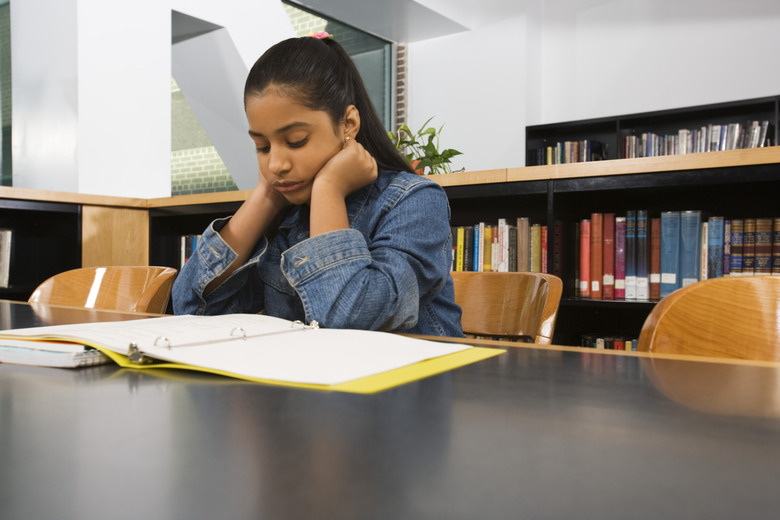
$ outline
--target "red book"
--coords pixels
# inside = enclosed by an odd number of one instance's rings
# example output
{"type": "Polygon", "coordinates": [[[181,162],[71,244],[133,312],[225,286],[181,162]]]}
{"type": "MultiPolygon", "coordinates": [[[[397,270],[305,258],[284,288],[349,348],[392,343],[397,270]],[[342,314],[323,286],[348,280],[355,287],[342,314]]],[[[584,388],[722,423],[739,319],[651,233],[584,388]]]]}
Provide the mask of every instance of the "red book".
{"type": "Polygon", "coordinates": [[[601,285],[603,273],[603,214],[599,213],[591,213],[590,244],[590,278],[591,282],[590,299],[602,299],[602,289],[601,285]]]}
{"type": "Polygon", "coordinates": [[[615,297],[615,213],[605,213],[603,216],[603,252],[602,295],[605,300],[613,300],[615,297]]]}
{"type": "Polygon", "coordinates": [[[580,287],[579,295],[582,297],[590,297],[590,236],[591,222],[587,219],[583,219],[580,223],[580,287]]]}
{"type": "Polygon", "coordinates": [[[661,223],[660,218],[651,218],[650,227],[650,261],[649,284],[649,300],[660,300],[660,291],[661,271],[660,267],[661,245],[661,223]]]}

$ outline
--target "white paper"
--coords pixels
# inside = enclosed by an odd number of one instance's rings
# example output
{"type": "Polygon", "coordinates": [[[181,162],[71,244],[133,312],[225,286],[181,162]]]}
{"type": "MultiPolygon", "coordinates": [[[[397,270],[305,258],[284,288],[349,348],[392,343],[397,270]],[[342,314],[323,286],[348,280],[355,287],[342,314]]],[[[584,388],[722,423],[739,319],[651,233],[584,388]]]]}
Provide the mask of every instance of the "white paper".
{"type": "Polygon", "coordinates": [[[14,330],[1,334],[75,338],[102,346],[120,354],[127,354],[131,342],[145,355],[162,360],[218,370],[245,377],[309,384],[333,385],[373,375],[470,348],[466,345],[429,341],[388,333],[347,329],[305,329],[303,325],[264,315],[234,314],[218,316],[173,316],[138,320],[43,327],[14,330]]]}

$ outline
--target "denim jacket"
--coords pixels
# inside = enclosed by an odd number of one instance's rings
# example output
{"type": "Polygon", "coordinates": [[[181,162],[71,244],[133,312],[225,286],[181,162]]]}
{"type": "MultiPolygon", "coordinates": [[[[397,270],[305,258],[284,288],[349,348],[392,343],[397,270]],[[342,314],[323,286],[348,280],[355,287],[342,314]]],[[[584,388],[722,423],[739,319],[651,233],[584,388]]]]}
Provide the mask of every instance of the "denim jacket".
{"type": "Polygon", "coordinates": [[[324,327],[408,332],[431,335],[462,337],[461,310],[454,301],[453,281],[449,273],[452,255],[448,200],[442,188],[431,180],[409,173],[380,170],[377,180],[347,197],[346,204],[350,228],[309,237],[309,206],[298,206],[285,218],[274,236],[261,238],[249,260],[206,297],[203,292],[207,284],[223,272],[237,256],[222,239],[218,232],[228,219],[215,220],[204,232],[194,253],[183,267],[174,284],[172,297],[175,314],[263,313],[291,320],[316,321],[324,327]]]}

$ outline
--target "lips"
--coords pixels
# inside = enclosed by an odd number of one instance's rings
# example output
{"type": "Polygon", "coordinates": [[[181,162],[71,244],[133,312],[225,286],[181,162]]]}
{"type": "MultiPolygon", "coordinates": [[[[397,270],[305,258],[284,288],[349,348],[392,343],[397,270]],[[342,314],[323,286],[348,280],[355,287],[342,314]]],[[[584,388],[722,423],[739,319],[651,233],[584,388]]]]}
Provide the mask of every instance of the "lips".
{"type": "Polygon", "coordinates": [[[299,189],[303,186],[304,182],[294,182],[289,181],[285,182],[277,182],[273,184],[274,189],[281,193],[291,192],[299,189]]]}

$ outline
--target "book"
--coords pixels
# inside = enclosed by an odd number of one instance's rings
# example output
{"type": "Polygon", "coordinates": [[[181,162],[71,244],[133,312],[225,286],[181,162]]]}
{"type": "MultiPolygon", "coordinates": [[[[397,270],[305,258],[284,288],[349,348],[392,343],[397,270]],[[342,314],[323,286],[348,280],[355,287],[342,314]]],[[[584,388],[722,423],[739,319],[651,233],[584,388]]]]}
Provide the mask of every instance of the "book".
{"type": "Polygon", "coordinates": [[[724,235],[723,258],[722,262],[723,270],[723,276],[725,277],[730,275],[730,267],[731,245],[731,219],[724,219],[724,235]]]}
{"type": "Polygon", "coordinates": [[[625,242],[625,300],[636,300],[636,294],[636,210],[628,210],[625,217],[626,221],[625,242]]]}
{"type": "Polygon", "coordinates": [[[615,299],[625,299],[625,271],[626,219],[624,216],[615,216],[615,299]]]}
{"type": "Polygon", "coordinates": [[[601,285],[603,277],[603,213],[592,213],[590,221],[590,299],[602,299],[602,290],[601,285]]]}
{"type": "Polygon", "coordinates": [[[615,299],[615,220],[616,218],[614,213],[604,213],[603,218],[603,250],[602,295],[604,300],[611,300],[615,299]]]}
{"type": "Polygon", "coordinates": [[[591,221],[588,219],[582,219],[580,222],[580,255],[579,260],[580,264],[579,271],[579,278],[580,282],[579,289],[579,296],[586,298],[590,297],[591,278],[590,269],[590,245],[591,221]]]}
{"type": "Polygon", "coordinates": [[[310,388],[371,393],[498,354],[503,350],[475,348],[467,345],[427,340],[391,333],[350,329],[329,329],[317,327],[316,322],[308,325],[270,316],[254,314],[229,314],[217,316],[169,316],[139,320],[48,326],[3,331],[0,335],[1,340],[26,340],[33,345],[45,341],[71,342],[96,348],[120,366],[133,369],[166,368],[204,371],[251,381],[310,388]]]}
{"type": "Polygon", "coordinates": [[[780,218],[773,218],[773,231],[772,254],[772,275],[780,275],[780,218]]]}
{"type": "Polygon", "coordinates": [[[680,287],[679,273],[680,229],[680,211],[667,211],[661,213],[661,245],[660,266],[661,270],[660,297],[663,298],[680,287]]]}
{"type": "Polygon", "coordinates": [[[542,268],[542,224],[533,224],[531,227],[531,271],[540,273],[542,268]]]}
{"type": "Polygon", "coordinates": [[[700,253],[701,231],[701,211],[697,210],[680,211],[680,246],[679,250],[680,258],[679,262],[680,280],[681,287],[685,287],[699,281],[700,275],[700,253]]]}
{"type": "Polygon", "coordinates": [[[95,348],[80,344],[49,341],[30,341],[5,338],[0,340],[0,363],[4,363],[57,368],[76,368],[110,363],[110,358],[95,348]]]}
{"type": "Polygon", "coordinates": [[[756,218],[754,255],[755,259],[754,264],[754,273],[756,276],[763,275],[770,275],[772,272],[772,246],[773,240],[772,236],[773,230],[773,218],[756,218]]]}
{"type": "Polygon", "coordinates": [[[741,276],[753,276],[755,267],[755,247],[756,225],[756,218],[746,218],[744,221],[742,259],[742,272],[741,276]]]}
{"type": "Polygon", "coordinates": [[[2,228],[0,231],[0,288],[9,288],[10,284],[10,278],[13,230],[6,228],[2,228]]]}
{"type": "Polygon", "coordinates": [[[637,210],[636,231],[636,298],[639,300],[649,300],[649,249],[648,226],[648,214],[647,210],[637,210]]]}
{"type": "Polygon", "coordinates": [[[708,240],[709,236],[708,229],[708,221],[706,220],[701,221],[699,252],[699,268],[698,279],[699,281],[707,279],[708,260],[708,240]]]}
{"type": "Polygon", "coordinates": [[[517,241],[518,245],[517,258],[517,270],[521,272],[526,272],[531,271],[530,242],[530,228],[529,219],[526,217],[519,217],[517,220],[517,241]]]}
{"type": "Polygon", "coordinates": [[[654,301],[660,299],[660,292],[661,270],[660,266],[661,244],[661,221],[660,217],[654,217],[650,219],[650,242],[649,299],[654,301]]]}
{"type": "Polygon", "coordinates": [[[731,224],[731,231],[729,269],[729,275],[736,277],[742,276],[743,258],[744,221],[743,219],[732,219],[731,224]]]}
{"type": "Polygon", "coordinates": [[[464,247],[465,227],[459,225],[456,230],[456,242],[455,265],[455,271],[464,271],[464,247]]]}
{"type": "Polygon", "coordinates": [[[725,219],[721,216],[713,216],[708,218],[708,225],[707,232],[708,236],[707,245],[707,278],[718,278],[724,276],[723,268],[724,258],[724,245],[725,219]]]}

